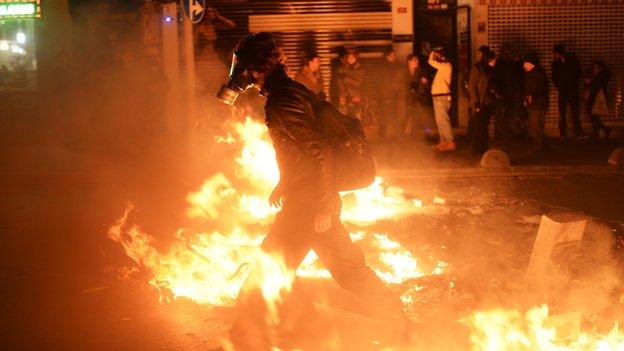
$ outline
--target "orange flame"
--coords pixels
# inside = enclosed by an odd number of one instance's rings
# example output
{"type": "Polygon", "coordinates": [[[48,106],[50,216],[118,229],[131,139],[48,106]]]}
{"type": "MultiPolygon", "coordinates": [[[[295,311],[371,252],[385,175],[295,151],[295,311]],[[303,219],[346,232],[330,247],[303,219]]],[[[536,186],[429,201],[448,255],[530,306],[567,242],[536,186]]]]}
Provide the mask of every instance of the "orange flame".
{"type": "MultiPolygon", "coordinates": [[[[109,231],[109,237],[122,245],[126,253],[139,266],[150,271],[154,275],[150,283],[160,291],[163,300],[179,297],[185,297],[197,302],[218,305],[231,305],[255,263],[268,285],[256,281],[270,301],[279,301],[279,291],[288,291],[292,273],[286,271],[278,257],[267,258],[258,247],[264,236],[255,232],[260,226],[269,225],[278,209],[269,206],[267,199],[272,189],[279,180],[279,174],[272,145],[265,125],[248,118],[244,121],[232,124],[232,132],[225,137],[216,138],[218,143],[240,146],[240,155],[235,158],[236,168],[235,172],[236,184],[243,184],[242,188],[235,188],[232,181],[223,173],[216,174],[205,181],[198,190],[187,195],[188,208],[186,214],[191,219],[210,220],[228,224],[227,229],[210,233],[191,233],[187,230],[179,229],[176,239],[163,254],[154,248],[155,239],[142,231],[137,225],[127,225],[131,206],[109,231]]],[[[390,186],[378,177],[369,188],[344,193],[343,220],[363,227],[382,219],[394,219],[417,212],[423,205],[417,200],[409,200],[401,188],[390,186]]],[[[357,241],[366,238],[380,251],[371,265],[380,277],[388,283],[401,283],[409,279],[425,275],[415,258],[397,242],[392,241],[385,233],[372,235],[362,230],[351,234],[352,240],[357,241]]],[[[296,271],[296,275],[302,277],[327,278],[332,276],[320,263],[317,255],[311,250],[296,271]]]]}
{"type": "Polygon", "coordinates": [[[516,350],[521,351],[528,350],[553,351],[576,350],[594,350],[598,351],[617,350],[624,350],[624,334],[616,323],[611,331],[603,334],[596,332],[580,332],[580,316],[576,314],[569,314],[562,316],[558,322],[555,316],[549,316],[549,310],[547,304],[530,309],[523,315],[520,311],[499,309],[488,311],[477,312],[467,318],[463,322],[470,326],[472,332],[470,338],[473,345],[473,350],[495,351],[516,350]],[[567,333],[562,333],[557,326],[562,324],[561,320],[568,323],[567,333]]]}

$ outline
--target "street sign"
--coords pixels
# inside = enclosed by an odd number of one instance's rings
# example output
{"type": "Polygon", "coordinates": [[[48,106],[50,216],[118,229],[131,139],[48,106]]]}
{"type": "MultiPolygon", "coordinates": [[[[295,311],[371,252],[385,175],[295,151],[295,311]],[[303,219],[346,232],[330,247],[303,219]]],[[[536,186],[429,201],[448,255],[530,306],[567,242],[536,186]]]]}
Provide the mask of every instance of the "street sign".
{"type": "Polygon", "coordinates": [[[205,9],[205,0],[180,0],[180,5],[185,16],[193,23],[199,23],[202,19],[204,15],[205,9]]]}
{"type": "Polygon", "coordinates": [[[2,1],[0,0],[0,20],[4,19],[23,18],[41,18],[41,11],[40,0],[14,0],[2,1]]]}

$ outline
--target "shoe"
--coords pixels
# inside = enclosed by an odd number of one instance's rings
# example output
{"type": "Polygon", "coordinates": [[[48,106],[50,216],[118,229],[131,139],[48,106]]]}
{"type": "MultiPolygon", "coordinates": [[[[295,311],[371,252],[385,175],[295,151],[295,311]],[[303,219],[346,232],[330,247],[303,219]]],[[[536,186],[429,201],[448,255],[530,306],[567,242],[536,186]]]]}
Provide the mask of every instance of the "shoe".
{"type": "Polygon", "coordinates": [[[445,143],[444,141],[440,141],[440,142],[434,145],[432,145],[432,148],[437,149],[438,149],[445,143]]]}
{"type": "Polygon", "coordinates": [[[455,150],[456,148],[456,144],[452,141],[445,141],[443,144],[438,147],[438,150],[442,152],[455,150]]]}

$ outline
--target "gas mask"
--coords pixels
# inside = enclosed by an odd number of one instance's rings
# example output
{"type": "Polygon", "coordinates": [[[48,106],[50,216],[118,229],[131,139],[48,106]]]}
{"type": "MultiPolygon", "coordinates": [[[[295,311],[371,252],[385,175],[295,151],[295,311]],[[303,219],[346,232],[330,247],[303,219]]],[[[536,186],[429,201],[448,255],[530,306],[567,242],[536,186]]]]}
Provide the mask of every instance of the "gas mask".
{"type": "Polygon", "coordinates": [[[217,98],[224,103],[230,106],[234,104],[240,94],[244,92],[253,85],[251,76],[247,68],[241,65],[235,52],[232,59],[232,63],[229,76],[229,80],[227,84],[222,85],[217,94],[217,98]]]}

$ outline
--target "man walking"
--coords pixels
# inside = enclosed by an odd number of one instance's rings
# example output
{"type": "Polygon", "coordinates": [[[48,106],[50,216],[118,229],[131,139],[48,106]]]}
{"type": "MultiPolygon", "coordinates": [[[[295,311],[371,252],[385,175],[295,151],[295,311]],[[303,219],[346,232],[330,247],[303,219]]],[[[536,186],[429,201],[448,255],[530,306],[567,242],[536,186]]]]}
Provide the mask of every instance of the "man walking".
{"type": "Polygon", "coordinates": [[[525,72],[524,93],[524,101],[529,113],[529,130],[534,143],[533,148],[536,152],[544,149],[544,138],[543,133],[548,103],[548,96],[547,79],[546,74],[543,69],[539,64],[539,60],[537,54],[532,51],[523,61],[523,67],[525,72]]]}
{"type": "Polygon", "coordinates": [[[448,151],[455,150],[456,147],[450,121],[449,110],[451,106],[451,88],[452,66],[446,57],[443,48],[439,47],[432,50],[427,63],[437,70],[433,79],[431,90],[435,118],[440,138],[439,143],[434,147],[440,151],[448,151]]]}
{"type": "Polygon", "coordinates": [[[551,65],[551,69],[553,84],[556,88],[558,92],[559,125],[560,135],[562,139],[567,139],[567,109],[569,105],[571,107],[573,124],[577,139],[586,139],[587,137],[583,131],[580,116],[579,81],[582,73],[581,68],[577,59],[573,54],[567,53],[563,45],[555,45],[553,48],[553,55],[554,59],[551,65]]]}
{"type": "MultiPolygon", "coordinates": [[[[316,96],[303,86],[289,78],[279,56],[276,39],[270,33],[257,33],[244,38],[235,51],[236,64],[228,86],[235,86],[241,92],[251,85],[256,86],[267,99],[265,107],[267,125],[275,148],[280,174],[280,182],[270,196],[270,203],[282,207],[261,247],[266,254],[282,257],[288,269],[294,271],[311,248],[313,248],[339,285],[363,299],[371,307],[370,314],[398,327],[406,325],[401,303],[366,264],[360,248],[352,242],[340,220],[341,200],[335,185],[333,176],[335,169],[331,148],[324,136],[320,134],[313,107],[316,96]]],[[[231,339],[235,350],[267,351],[278,347],[282,349],[301,349],[300,345],[275,345],[271,343],[272,333],[265,318],[266,304],[258,287],[249,287],[246,283],[239,296],[237,306],[239,316],[231,329],[231,339]]],[[[280,323],[278,331],[290,336],[295,330],[311,338],[318,331],[309,313],[314,310],[310,302],[298,301],[286,316],[301,315],[298,320],[280,323]]]]}

